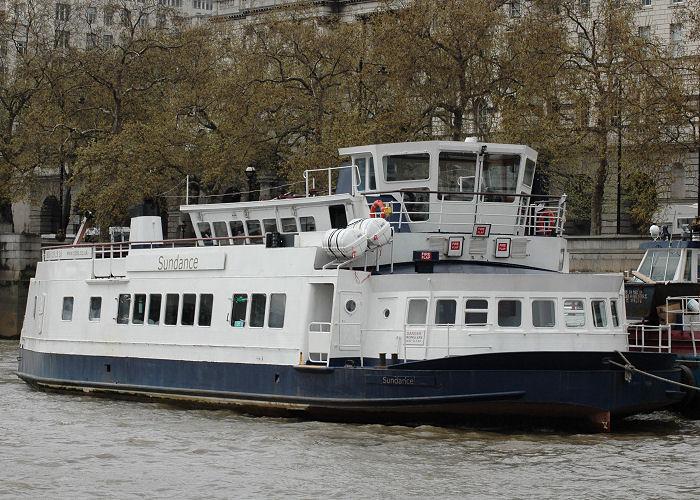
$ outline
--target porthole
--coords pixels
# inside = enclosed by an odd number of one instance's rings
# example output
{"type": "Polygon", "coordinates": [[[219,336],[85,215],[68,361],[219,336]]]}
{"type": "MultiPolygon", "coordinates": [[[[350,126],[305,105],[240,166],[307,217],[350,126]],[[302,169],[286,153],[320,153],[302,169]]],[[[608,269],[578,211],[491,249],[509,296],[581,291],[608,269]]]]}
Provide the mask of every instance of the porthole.
{"type": "Polygon", "coordinates": [[[390,314],[390,310],[387,308],[385,309],[384,309],[383,313],[385,318],[389,318],[390,314]]]}
{"type": "Polygon", "coordinates": [[[356,303],[354,300],[350,299],[345,304],[345,308],[348,313],[352,313],[356,308],[356,303]]]}

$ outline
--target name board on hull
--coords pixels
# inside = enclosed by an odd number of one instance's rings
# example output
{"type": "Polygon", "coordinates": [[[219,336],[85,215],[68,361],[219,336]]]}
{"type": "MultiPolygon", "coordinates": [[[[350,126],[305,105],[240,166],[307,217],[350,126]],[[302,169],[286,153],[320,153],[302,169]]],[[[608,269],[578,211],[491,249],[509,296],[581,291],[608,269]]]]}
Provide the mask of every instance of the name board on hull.
{"type": "Polygon", "coordinates": [[[92,258],[92,247],[70,247],[66,248],[48,249],[44,251],[44,260],[63,260],[84,259],[88,259],[92,258]]]}
{"type": "Polygon", "coordinates": [[[153,254],[145,255],[129,255],[126,259],[126,271],[137,272],[155,271],[159,272],[182,271],[221,270],[225,268],[225,254],[221,253],[212,254],[208,253],[206,254],[189,252],[180,252],[176,254],[159,254],[154,252],[153,254]]]}

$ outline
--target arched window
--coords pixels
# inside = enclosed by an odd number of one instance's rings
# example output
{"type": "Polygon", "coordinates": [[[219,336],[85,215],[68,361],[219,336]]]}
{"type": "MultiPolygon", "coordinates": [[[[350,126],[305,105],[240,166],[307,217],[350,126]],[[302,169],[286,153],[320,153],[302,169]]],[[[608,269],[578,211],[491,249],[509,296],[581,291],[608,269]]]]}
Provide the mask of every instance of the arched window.
{"type": "Polygon", "coordinates": [[[40,234],[54,234],[58,231],[61,215],[60,207],[58,201],[55,196],[51,195],[46,198],[42,204],[40,216],[40,234]]]}

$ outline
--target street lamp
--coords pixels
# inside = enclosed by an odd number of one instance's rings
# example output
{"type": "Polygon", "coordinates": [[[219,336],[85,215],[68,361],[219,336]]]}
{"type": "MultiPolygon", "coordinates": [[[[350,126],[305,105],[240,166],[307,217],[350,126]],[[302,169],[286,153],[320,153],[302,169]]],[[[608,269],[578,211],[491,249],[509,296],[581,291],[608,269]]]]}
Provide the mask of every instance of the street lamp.
{"type": "Polygon", "coordinates": [[[247,177],[248,183],[248,201],[257,201],[258,197],[258,193],[256,191],[256,171],[255,167],[251,165],[251,166],[247,167],[245,171],[247,177]]]}

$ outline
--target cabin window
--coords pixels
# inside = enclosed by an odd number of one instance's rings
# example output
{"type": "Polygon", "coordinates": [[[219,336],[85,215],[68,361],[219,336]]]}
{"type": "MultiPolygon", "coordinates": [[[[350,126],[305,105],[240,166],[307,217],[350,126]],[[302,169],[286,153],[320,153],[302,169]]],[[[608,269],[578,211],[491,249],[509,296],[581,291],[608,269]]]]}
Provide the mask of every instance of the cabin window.
{"type": "Polygon", "coordinates": [[[263,327],[264,323],[266,303],[266,294],[252,294],[251,303],[251,307],[249,325],[251,327],[263,327]]]}
{"type": "Polygon", "coordinates": [[[286,304],[286,294],[280,293],[274,293],[270,295],[270,306],[268,322],[268,326],[271,328],[283,328],[286,304]]]}
{"type": "Polygon", "coordinates": [[[371,190],[376,190],[376,183],[373,159],[374,158],[371,157],[367,158],[355,158],[355,164],[359,173],[359,184],[357,187],[358,191],[371,190]],[[369,169],[366,168],[369,163],[369,169]]]}
{"type": "Polygon", "coordinates": [[[611,310],[612,322],[614,327],[619,327],[619,318],[617,308],[617,300],[611,300],[610,302],[611,310]]]}
{"type": "Polygon", "coordinates": [[[281,221],[282,231],[284,233],[294,233],[298,232],[297,228],[296,219],[292,217],[287,218],[281,218],[280,223],[281,221]]]}
{"type": "Polygon", "coordinates": [[[426,321],[428,302],[426,299],[410,299],[408,305],[407,324],[412,325],[425,325],[426,321]]]}
{"type": "Polygon", "coordinates": [[[213,294],[200,294],[200,303],[198,319],[198,326],[210,326],[211,324],[212,313],[213,303],[213,294]]]}
{"type": "Polygon", "coordinates": [[[345,228],[347,225],[347,219],[345,207],[344,205],[330,205],[329,208],[329,213],[331,225],[332,229],[345,228]]]}
{"type": "Polygon", "coordinates": [[[470,326],[485,326],[488,322],[488,301],[485,299],[467,299],[465,306],[465,325],[470,326]]]}
{"type": "Polygon", "coordinates": [[[99,321],[101,317],[101,313],[102,297],[90,297],[89,318],[90,321],[99,321]]]}
{"type": "MultiPolygon", "coordinates": [[[[238,237],[245,236],[245,232],[244,230],[242,221],[234,220],[233,221],[229,221],[229,225],[232,237],[238,237]]],[[[233,239],[233,245],[241,245],[245,243],[243,237],[238,239],[233,239]]]]}
{"type": "Polygon", "coordinates": [[[263,224],[265,233],[267,233],[278,232],[277,223],[276,219],[263,219],[263,224]]]}
{"type": "Polygon", "coordinates": [[[600,328],[607,327],[607,319],[604,300],[592,300],[591,303],[594,325],[595,327],[600,328]]]}
{"type": "Polygon", "coordinates": [[[253,236],[257,238],[249,238],[249,244],[262,244],[264,240],[258,236],[262,236],[262,232],[261,225],[259,220],[248,220],[246,224],[249,236],[253,236]]]}
{"type": "Polygon", "coordinates": [[[202,239],[204,239],[203,244],[209,246],[213,245],[213,241],[210,239],[212,236],[211,228],[209,222],[198,222],[197,225],[202,239]]]}
{"type": "Polygon", "coordinates": [[[134,307],[132,313],[132,324],[144,324],[145,314],[146,294],[134,294],[134,307]]]}
{"type": "Polygon", "coordinates": [[[438,191],[444,191],[453,192],[450,194],[439,194],[440,198],[444,200],[457,201],[469,201],[473,200],[473,194],[453,194],[456,192],[473,193],[475,190],[476,168],[476,155],[472,153],[453,153],[441,152],[439,157],[438,172],[438,191]]]}
{"type": "Polygon", "coordinates": [[[306,232],[315,231],[316,227],[314,217],[309,216],[307,217],[299,217],[299,222],[301,232],[306,232]]]}
{"type": "Polygon", "coordinates": [[[183,294],[183,301],[182,310],[181,325],[191,326],[194,325],[194,321],[196,305],[196,294],[183,294]]]}
{"type": "Polygon", "coordinates": [[[402,194],[405,209],[410,215],[410,221],[426,221],[429,217],[429,197],[428,188],[417,188],[411,191],[403,191],[402,194]]]}
{"type": "MultiPolygon", "coordinates": [[[[220,238],[224,238],[228,237],[227,226],[225,222],[221,221],[213,222],[213,228],[215,237],[220,238]]],[[[226,238],[222,240],[218,240],[218,245],[228,245],[232,242],[226,238]]]]}
{"type": "Polygon", "coordinates": [[[436,301],[435,324],[440,325],[451,325],[455,324],[456,312],[456,300],[450,299],[439,299],[436,301]]]}
{"type": "Polygon", "coordinates": [[[518,300],[499,300],[498,305],[498,325],[502,327],[519,327],[521,324],[521,302],[518,300]]]}
{"type": "Polygon", "coordinates": [[[148,312],[148,325],[158,325],[160,321],[161,308],[162,298],[162,294],[150,294],[148,312]]]}
{"type": "Polygon", "coordinates": [[[535,161],[529,158],[526,158],[526,162],[525,167],[523,179],[523,184],[529,187],[532,187],[534,181],[535,167],[536,166],[535,161]]]}
{"type": "Polygon", "coordinates": [[[72,319],[73,308],[74,302],[74,297],[63,297],[62,314],[62,320],[69,321],[73,320],[72,319]]]}
{"type": "Polygon", "coordinates": [[[117,323],[120,324],[128,324],[129,313],[130,311],[131,298],[130,294],[120,294],[118,300],[117,323]]]}
{"type": "Polygon", "coordinates": [[[677,249],[649,249],[639,267],[639,272],[655,281],[668,281],[673,279],[680,259],[681,251],[677,249]]]}
{"type": "Polygon", "coordinates": [[[383,159],[384,177],[387,182],[395,182],[415,180],[423,180],[429,178],[429,162],[430,158],[428,153],[419,153],[417,154],[409,154],[385,156],[383,159]]]}
{"type": "Polygon", "coordinates": [[[503,193],[516,193],[520,159],[519,155],[490,154],[485,157],[483,164],[481,186],[480,191],[486,193],[499,193],[497,194],[486,194],[483,199],[487,202],[513,202],[515,197],[502,194],[503,193]]]}
{"type": "Polygon", "coordinates": [[[248,301],[247,294],[234,294],[233,299],[231,318],[231,325],[235,327],[241,327],[245,326],[245,322],[247,310],[247,303],[248,301]]]}
{"type": "Polygon", "coordinates": [[[581,327],[585,326],[585,322],[584,301],[577,299],[568,299],[564,301],[564,311],[565,323],[567,327],[581,327]]]}
{"type": "Polygon", "coordinates": [[[532,321],[534,327],[545,327],[547,328],[555,326],[555,300],[532,300],[532,321]]]}
{"type": "Polygon", "coordinates": [[[167,325],[175,325],[177,324],[179,304],[179,294],[166,294],[166,302],[164,323],[167,325]]]}

